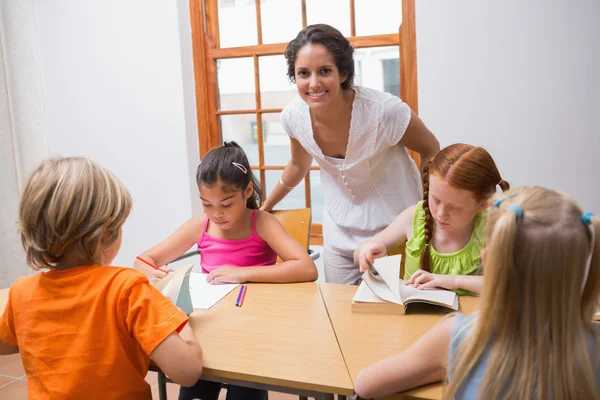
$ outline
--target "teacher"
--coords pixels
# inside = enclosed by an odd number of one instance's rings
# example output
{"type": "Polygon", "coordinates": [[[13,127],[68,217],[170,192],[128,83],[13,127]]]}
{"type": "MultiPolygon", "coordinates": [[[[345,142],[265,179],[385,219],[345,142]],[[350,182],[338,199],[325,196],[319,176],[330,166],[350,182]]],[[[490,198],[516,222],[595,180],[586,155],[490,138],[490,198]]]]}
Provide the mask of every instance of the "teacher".
{"type": "Polygon", "coordinates": [[[360,278],[360,271],[353,261],[353,252],[358,244],[370,238],[390,224],[401,211],[419,201],[422,196],[420,174],[407,149],[418,152],[422,160],[432,158],[439,149],[439,142],[418,117],[402,100],[388,93],[353,85],[354,71],[353,48],[349,42],[337,29],[325,24],[308,25],[289,43],[285,52],[290,80],[296,84],[299,96],[284,108],[281,115],[281,125],[290,138],[291,157],[278,183],[263,204],[262,209],[269,211],[289,193],[307,175],[313,159],[321,166],[321,182],[324,194],[323,227],[325,281],[335,283],[356,284],[360,278]]]}

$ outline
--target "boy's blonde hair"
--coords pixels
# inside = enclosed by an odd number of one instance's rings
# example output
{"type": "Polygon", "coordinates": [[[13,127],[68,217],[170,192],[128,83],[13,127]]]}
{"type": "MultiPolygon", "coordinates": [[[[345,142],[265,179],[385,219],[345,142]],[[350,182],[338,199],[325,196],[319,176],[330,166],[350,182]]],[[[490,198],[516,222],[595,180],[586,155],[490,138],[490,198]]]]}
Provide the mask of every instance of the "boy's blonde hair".
{"type": "Polygon", "coordinates": [[[19,211],[19,229],[28,264],[33,269],[54,268],[63,260],[66,254],[75,252],[79,258],[101,264],[101,251],[110,247],[119,237],[120,229],[131,211],[132,201],[129,193],[117,178],[109,171],[95,162],[81,157],[55,157],[44,160],[31,174],[26,184],[20,200],[19,211]]]}
{"type": "Polygon", "coordinates": [[[453,399],[485,352],[490,351],[479,399],[584,399],[599,398],[595,373],[600,357],[600,339],[592,319],[597,308],[600,291],[600,220],[591,217],[591,226],[583,222],[581,209],[570,196],[540,187],[518,188],[503,194],[504,198],[497,207],[490,210],[487,229],[486,255],[483,269],[484,279],[479,315],[470,333],[460,345],[455,362],[450,367],[451,380],[443,398],[453,399]],[[587,279],[585,273],[589,251],[593,251],[587,279]],[[593,340],[595,354],[590,354],[589,342],[590,336],[593,340]],[[591,228],[595,231],[595,240],[593,244],[591,228]]]}

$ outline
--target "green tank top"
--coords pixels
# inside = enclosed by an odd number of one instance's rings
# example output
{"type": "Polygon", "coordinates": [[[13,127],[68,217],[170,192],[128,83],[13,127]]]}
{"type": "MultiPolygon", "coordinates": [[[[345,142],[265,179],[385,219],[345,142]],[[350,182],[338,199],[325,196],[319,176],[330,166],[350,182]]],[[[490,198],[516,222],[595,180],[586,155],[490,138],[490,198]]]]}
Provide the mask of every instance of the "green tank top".
{"type": "MultiPolygon", "coordinates": [[[[476,274],[481,264],[481,253],[484,246],[485,228],[487,217],[487,213],[478,212],[475,217],[474,229],[469,242],[461,249],[454,253],[445,254],[439,253],[430,245],[430,260],[431,272],[437,274],[460,275],[467,275],[476,274]]],[[[409,279],[411,275],[419,269],[419,261],[424,248],[425,236],[424,228],[425,220],[425,213],[421,201],[417,204],[414,215],[412,227],[413,234],[411,239],[407,241],[406,246],[404,280],[409,279]]],[[[457,294],[467,294],[467,291],[457,290],[457,294]]]]}

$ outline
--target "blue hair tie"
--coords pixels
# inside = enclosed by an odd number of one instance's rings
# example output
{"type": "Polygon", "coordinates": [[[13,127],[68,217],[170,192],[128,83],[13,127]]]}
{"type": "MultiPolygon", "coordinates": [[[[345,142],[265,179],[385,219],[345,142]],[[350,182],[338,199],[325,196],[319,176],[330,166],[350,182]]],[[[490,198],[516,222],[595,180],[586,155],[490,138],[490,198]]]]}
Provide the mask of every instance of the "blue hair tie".
{"type": "Polygon", "coordinates": [[[513,211],[516,215],[516,219],[518,220],[522,218],[523,216],[523,210],[519,205],[513,204],[508,207],[508,210],[513,211]]]}
{"type": "Polygon", "coordinates": [[[492,203],[493,206],[497,208],[501,205],[501,203],[508,199],[515,197],[519,193],[514,193],[509,195],[508,195],[497,200],[492,203]]]}
{"type": "Polygon", "coordinates": [[[591,212],[587,212],[581,215],[581,221],[587,226],[591,224],[591,217],[595,215],[591,212]]]}

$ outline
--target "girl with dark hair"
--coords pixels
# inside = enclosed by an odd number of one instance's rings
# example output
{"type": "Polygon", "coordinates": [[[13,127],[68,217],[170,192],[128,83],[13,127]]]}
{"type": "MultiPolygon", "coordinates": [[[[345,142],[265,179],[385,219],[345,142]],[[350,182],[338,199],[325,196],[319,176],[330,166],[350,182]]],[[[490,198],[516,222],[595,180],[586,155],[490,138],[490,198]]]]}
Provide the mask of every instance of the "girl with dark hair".
{"type": "Polygon", "coordinates": [[[371,237],[391,223],[400,212],[419,200],[421,189],[419,171],[406,149],[416,151],[423,160],[431,158],[440,149],[436,138],[402,100],[388,93],[354,85],[354,70],[353,49],[348,40],[336,29],[327,25],[319,24],[307,26],[289,44],[285,52],[288,66],[288,76],[296,85],[300,97],[285,107],[281,115],[281,125],[290,137],[292,156],[277,185],[266,200],[262,209],[270,210],[294,188],[308,172],[313,159],[320,165],[325,204],[322,217],[324,244],[325,279],[329,282],[353,284],[359,280],[360,272],[353,261],[353,252],[358,244],[371,237]]]}
{"type": "Polygon", "coordinates": [[[367,270],[368,262],[373,263],[374,259],[385,256],[388,251],[406,242],[404,279],[406,283],[421,289],[439,287],[452,290],[465,289],[472,292],[480,292],[484,277],[477,275],[481,262],[481,254],[484,246],[486,213],[491,198],[496,192],[498,186],[504,191],[511,187],[502,178],[491,155],[484,148],[463,144],[454,144],[445,148],[423,166],[423,200],[402,212],[391,225],[360,246],[355,252],[355,258],[362,272],[367,270]]]}
{"type": "MultiPolygon", "coordinates": [[[[156,270],[137,259],[133,266],[146,274],[151,279],[162,279],[170,270],[163,266],[197,244],[200,255],[200,262],[203,272],[208,273],[207,281],[213,284],[253,282],[276,282],[280,283],[314,281],[318,274],[314,263],[304,248],[288,234],[279,221],[269,213],[258,210],[261,203],[261,187],[252,172],[246,154],[236,142],[227,142],[222,146],[208,151],[198,166],[196,178],[205,214],[190,219],[165,240],[142,254],[139,258],[162,268],[156,270]],[[277,255],[284,261],[276,265],[277,255]]],[[[184,400],[197,398],[216,400],[221,389],[221,383],[200,381],[191,388],[181,387],[179,399],[184,400]]],[[[258,400],[266,399],[267,391],[228,385],[227,400],[237,399],[258,400]]]]}
{"type": "MultiPolygon", "coordinates": [[[[194,217],[185,223],[167,239],[139,256],[150,263],[160,267],[180,256],[197,243],[200,254],[200,261],[203,272],[208,273],[208,282],[215,284],[253,282],[295,282],[314,281],[317,277],[317,270],[307,251],[287,233],[279,221],[269,213],[258,210],[261,200],[260,186],[253,174],[246,155],[241,147],[235,142],[226,142],[223,146],[209,150],[197,168],[197,182],[204,211],[203,215],[194,217]],[[276,265],[277,255],[284,261],[276,265]]],[[[169,271],[166,267],[156,270],[137,259],[133,266],[148,275],[150,279],[162,279],[169,271]]]]}

